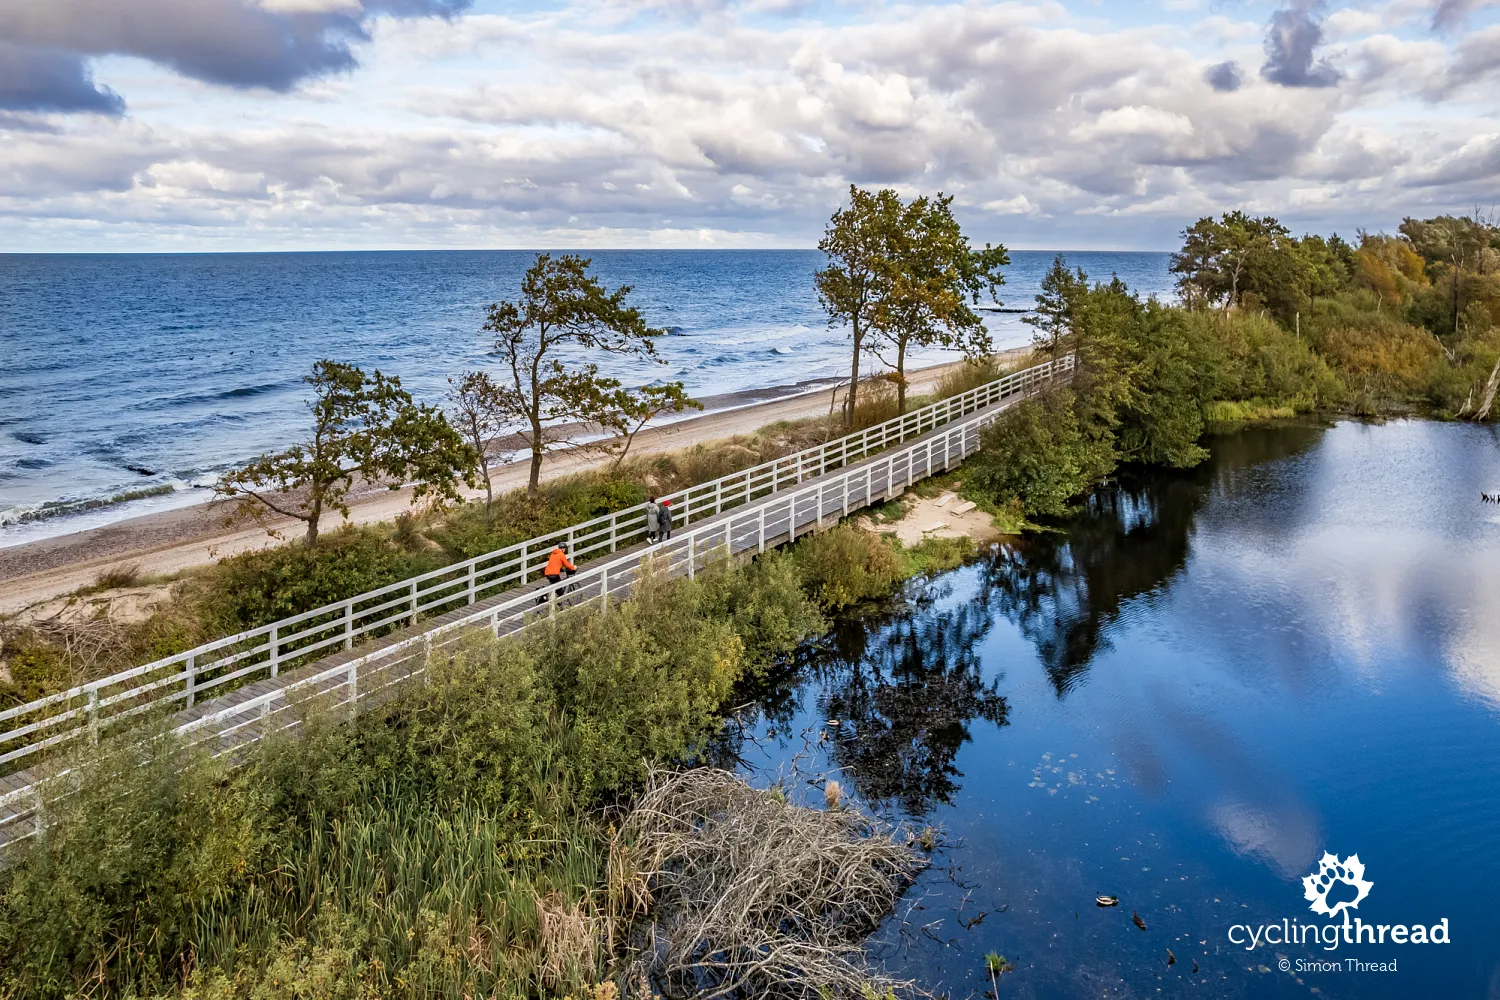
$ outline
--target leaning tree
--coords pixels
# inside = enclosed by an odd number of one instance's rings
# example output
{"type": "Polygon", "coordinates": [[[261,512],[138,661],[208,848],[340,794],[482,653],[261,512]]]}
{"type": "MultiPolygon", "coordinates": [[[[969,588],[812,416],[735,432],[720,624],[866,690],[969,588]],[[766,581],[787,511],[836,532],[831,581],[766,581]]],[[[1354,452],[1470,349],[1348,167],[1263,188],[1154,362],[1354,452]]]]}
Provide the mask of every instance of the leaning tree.
{"type": "MultiPolygon", "coordinates": [[[[625,388],[619,379],[601,375],[598,364],[586,358],[599,352],[662,364],[653,340],[664,332],[648,327],[638,310],[625,305],[630,285],[609,292],[589,272],[590,260],[571,254],[555,258],[543,252],[523,276],[520,300],[490,305],[484,330],[493,334],[503,373],[496,381],[495,405],[531,453],[528,489],[534,494],[538,490],[543,457],[548,450],[568,444],[568,425],[594,425],[623,434],[636,425],[643,412],[660,412],[661,398],[625,388]]],[[[679,410],[684,399],[680,381],[654,390],[679,410]]]]}
{"type": "Polygon", "coordinates": [[[278,515],[304,522],[306,545],[317,543],[322,516],[332,509],[347,518],[350,492],[358,482],[383,483],[393,490],[414,482],[413,502],[430,494],[445,499],[458,499],[457,481],[471,478],[471,451],[439,410],[416,402],[401,386],[399,378],[375,371],[370,376],[357,366],[321,359],[303,380],[313,388],[311,432],[307,440],[279,452],[265,454],[221,478],[214,491],[220,498],[236,502],[231,517],[278,515]]]}

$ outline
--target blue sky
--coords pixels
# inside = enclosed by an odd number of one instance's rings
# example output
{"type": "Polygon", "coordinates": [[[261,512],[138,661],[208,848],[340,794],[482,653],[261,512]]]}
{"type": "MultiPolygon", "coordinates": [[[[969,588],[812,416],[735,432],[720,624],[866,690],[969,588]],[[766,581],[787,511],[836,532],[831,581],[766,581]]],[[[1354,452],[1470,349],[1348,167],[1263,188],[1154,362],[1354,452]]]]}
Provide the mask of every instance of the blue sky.
{"type": "Polygon", "coordinates": [[[53,0],[0,8],[0,250],[131,251],[451,247],[810,246],[850,183],[949,193],[972,234],[1019,248],[1171,249],[1179,229],[1200,215],[1243,207],[1316,231],[1392,228],[1403,215],[1492,208],[1500,175],[1500,8],[1495,0],[1396,0],[1351,4],[1290,0],[905,4],[839,0],[564,0],[546,3],[430,0],[53,0]]]}

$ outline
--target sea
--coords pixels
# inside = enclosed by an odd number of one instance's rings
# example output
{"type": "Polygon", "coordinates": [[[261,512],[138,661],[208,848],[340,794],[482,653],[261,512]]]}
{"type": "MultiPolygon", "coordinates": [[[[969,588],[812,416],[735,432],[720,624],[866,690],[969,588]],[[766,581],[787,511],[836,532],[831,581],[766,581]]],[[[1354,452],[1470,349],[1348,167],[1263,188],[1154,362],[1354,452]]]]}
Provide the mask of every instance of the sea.
{"type": "MultiPolygon", "coordinates": [[[[392,251],[229,254],[0,254],[0,548],[208,500],[214,479],[226,469],[297,440],[308,424],[306,374],[315,361],[327,357],[396,375],[418,399],[441,404],[451,375],[498,364],[482,329],[488,304],[518,296],[522,274],[536,257],[532,251],[392,251]]],[[[826,385],[846,372],[847,330],[829,326],[812,281],[824,258],[818,251],[636,251],[588,252],[595,275],[609,287],[632,286],[628,301],[666,333],[658,345],[665,364],[651,365],[606,355],[595,359],[605,372],[634,385],[680,379],[695,396],[826,385]]],[[[1101,280],[1117,275],[1143,296],[1170,297],[1169,254],[1063,251],[1068,263],[1101,280]]],[[[1006,310],[1030,307],[1055,251],[1014,251],[1001,298],[1006,310]]],[[[1016,312],[988,312],[997,348],[1025,345],[1032,333],[1016,312]]],[[[913,357],[914,366],[951,360],[957,355],[934,350],[913,357]]]]}

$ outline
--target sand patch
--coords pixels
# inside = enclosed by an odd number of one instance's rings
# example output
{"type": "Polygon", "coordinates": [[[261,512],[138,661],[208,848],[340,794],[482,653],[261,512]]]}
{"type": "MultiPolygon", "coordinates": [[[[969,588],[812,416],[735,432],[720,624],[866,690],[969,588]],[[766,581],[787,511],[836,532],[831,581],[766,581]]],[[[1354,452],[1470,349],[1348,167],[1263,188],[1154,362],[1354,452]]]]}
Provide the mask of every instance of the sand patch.
{"type": "Polygon", "coordinates": [[[170,585],[163,584],[117,588],[84,596],[70,595],[42,601],[19,610],[13,620],[13,624],[24,625],[44,622],[57,626],[63,626],[99,621],[122,625],[144,621],[172,599],[170,585]]]}
{"type": "Polygon", "coordinates": [[[904,515],[897,521],[877,525],[868,517],[859,518],[860,527],[877,533],[894,534],[903,546],[911,547],[928,538],[970,538],[977,542],[985,542],[997,539],[1002,533],[994,526],[992,516],[979,509],[971,502],[963,500],[952,492],[945,492],[936,497],[928,498],[909,497],[904,515]]]}

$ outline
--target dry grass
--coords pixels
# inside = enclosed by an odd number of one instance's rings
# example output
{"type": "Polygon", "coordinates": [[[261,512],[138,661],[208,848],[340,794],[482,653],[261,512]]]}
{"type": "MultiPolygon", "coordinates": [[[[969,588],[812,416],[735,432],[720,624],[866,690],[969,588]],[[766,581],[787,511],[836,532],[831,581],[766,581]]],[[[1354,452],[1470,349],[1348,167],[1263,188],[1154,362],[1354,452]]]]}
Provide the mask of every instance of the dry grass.
{"type": "Polygon", "coordinates": [[[890,831],[851,807],[824,811],[793,805],[777,792],[752,789],[731,773],[711,768],[678,773],[655,772],[616,837],[624,847],[611,853],[610,885],[631,887],[631,895],[651,916],[646,939],[638,942],[644,965],[676,994],[710,998],[735,994],[803,998],[862,997],[866,989],[914,992],[914,984],[888,978],[868,965],[861,946],[927,861],[892,838],[890,831]],[[629,871],[614,871],[616,864],[628,864],[629,871]]]}
{"type": "Polygon", "coordinates": [[[602,919],[592,912],[587,900],[581,899],[571,904],[557,892],[534,898],[542,953],[541,979],[553,989],[589,978],[597,965],[598,949],[606,935],[600,925],[602,919]]]}

